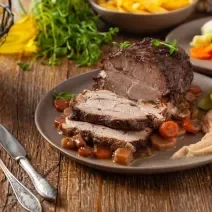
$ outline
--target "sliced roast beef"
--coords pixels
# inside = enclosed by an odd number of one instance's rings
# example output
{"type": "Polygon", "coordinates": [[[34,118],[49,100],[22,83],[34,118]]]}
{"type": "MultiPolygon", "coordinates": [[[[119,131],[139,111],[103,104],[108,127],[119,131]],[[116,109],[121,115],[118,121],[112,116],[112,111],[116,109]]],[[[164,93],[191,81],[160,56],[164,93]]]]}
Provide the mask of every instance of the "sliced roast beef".
{"type": "Polygon", "coordinates": [[[139,102],[135,102],[123,97],[117,95],[111,91],[105,90],[92,91],[86,90],[83,94],[79,94],[72,103],[72,112],[69,118],[73,120],[89,122],[95,124],[103,125],[111,128],[125,130],[141,130],[147,127],[156,127],[165,120],[164,115],[166,107],[161,104],[159,105],[147,103],[139,102]]]}
{"type": "Polygon", "coordinates": [[[92,141],[94,145],[95,144],[100,144],[109,147],[113,150],[116,150],[117,148],[124,147],[128,147],[135,151],[145,146],[149,138],[152,131],[149,127],[141,131],[124,131],[112,129],[104,126],[91,124],[86,122],[75,121],[67,119],[66,118],[66,122],[62,125],[60,129],[62,130],[65,135],[71,136],[80,133],[84,140],[87,141],[92,141]]]}
{"type": "Polygon", "coordinates": [[[112,53],[102,61],[102,70],[100,75],[95,80],[96,82],[94,86],[95,89],[107,89],[112,91],[117,94],[128,98],[134,100],[144,99],[154,101],[160,101],[164,96],[173,102],[177,102],[181,95],[186,93],[193,79],[193,70],[188,56],[183,49],[179,48],[180,49],[172,54],[169,53],[169,48],[162,45],[158,46],[152,45],[152,38],[145,38],[140,42],[133,44],[130,48],[121,49],[112,53]]]}

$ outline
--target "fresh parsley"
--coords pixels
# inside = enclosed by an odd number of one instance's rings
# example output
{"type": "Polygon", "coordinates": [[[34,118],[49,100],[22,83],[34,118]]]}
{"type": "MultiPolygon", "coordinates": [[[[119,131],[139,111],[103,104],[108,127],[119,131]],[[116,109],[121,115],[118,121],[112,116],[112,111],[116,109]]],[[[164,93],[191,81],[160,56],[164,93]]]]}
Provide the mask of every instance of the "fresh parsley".
{"type": "Polygon", "coordinates": [[[169,50],[170,55],[171,55],[175,52],[179,50],[178,49],[176,46],[177,46],[177,42],[175,39],[173,42],[169,42],[163,41],[165,42],[155,39],[152,40],[152,45],[157,47],[162,45],[167,47],[169,50]]]}
{"type": "Polygon", "coordinates": [[[122,49],[130,47],[132,45],[128,42],[130,41],[125,41],[120,43],[114,42],[113,41],[113,45],[117,47],[122,49]]]}
{"type": "Polygon", "coordinates": [[[54,100],[62,99],[69,100],[73,99],[75,96],[74,94],[68,92],[64,92],[56,93],[55,91],[54,96],[54,100]]]}
{"type": "Polygon", "coordinates": [[[23,62],[18,62],[17,65],[19,66],[21,70],[26,71],[30,71],[30,64],[22,63],[23,62]]]}
{"type": "Polygon", "coordinates": [[[113,35],[118,33],[118,28],[110,28],[108,32],[102,32],[98,30],[99,17],[92,12],[90,8],[87,0],[46,0],[38,1],[34,0],[33,11],[38,27],[39,32],[36,39],[39,49],[37,56],[44,59],[48,59],[47,62],[48,65],[56,65],[60,63],[60,57],[66,57],[76,61],[79,66],[89,66],[95,63],[100,58],[101,52],[100,48],[102,44],[112,42],[113,35]]]}

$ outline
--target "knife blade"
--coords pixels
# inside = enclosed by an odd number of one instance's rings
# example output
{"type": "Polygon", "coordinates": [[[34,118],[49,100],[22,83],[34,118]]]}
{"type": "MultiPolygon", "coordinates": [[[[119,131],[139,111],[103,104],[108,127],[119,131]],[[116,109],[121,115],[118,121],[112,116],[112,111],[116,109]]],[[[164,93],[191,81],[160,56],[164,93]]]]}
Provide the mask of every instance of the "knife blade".
{"type": "Polygon", "coordinates": [[[27,154],[25,150],[21,145],[16,139],[16,138],[11,135],[1,124],[0,126],[0,143],[5,150],[7,151],[10,156],[16,160],[19,160],[21,158],[26,157],[27,154]]]}
{"type": "Polygon", "coordinates": [[[16,139],[16,138],[9,133],[6,128],[4,128],[0,123],[0,143],[3,148],[7,151],[9,155],[17,161],[18,161],[22,168],[27,172],[33,183],[35,188],[40,195],[47,199],[51,200],[55,200],[56,198],[56,191],[49,182],[36,172],[26,157],[27,154],[25,150],[22,146],[16,139]]]}

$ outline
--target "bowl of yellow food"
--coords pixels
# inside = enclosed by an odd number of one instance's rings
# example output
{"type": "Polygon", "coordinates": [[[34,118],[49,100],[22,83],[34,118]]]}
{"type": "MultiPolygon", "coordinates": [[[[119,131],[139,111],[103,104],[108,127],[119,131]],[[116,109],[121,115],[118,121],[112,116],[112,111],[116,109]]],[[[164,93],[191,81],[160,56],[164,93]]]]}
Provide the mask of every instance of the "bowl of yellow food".
{"type": "Polygon", "coordinates": [[[103,21],[113,26],[117,26],[122,31],[138,34],[148,34],[157,32],[177,25],[182,22],[190,16],[194,10],[198,0],[89,0],[91,6],[95,13],[99,14],[103,21]]]}

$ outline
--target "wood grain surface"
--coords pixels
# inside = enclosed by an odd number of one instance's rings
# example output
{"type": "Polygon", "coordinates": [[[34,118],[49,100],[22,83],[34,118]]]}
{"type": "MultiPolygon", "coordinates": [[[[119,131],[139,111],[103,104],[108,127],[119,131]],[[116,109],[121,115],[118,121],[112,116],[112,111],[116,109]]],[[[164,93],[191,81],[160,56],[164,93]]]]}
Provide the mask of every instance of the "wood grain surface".
{"type": "MultiPolygon", "coordinates": [[[[212,165],[208,165],[203,167],[187,171],[175,173],[140,176],[126,176],[101,172],[81,165],[74,162],[62,155],[55,149],[51,147],[39,133],[36,128],[34,122],[34,113],[37,105],[42,96],[52,88],[68,78],[77,75],[81,73],[90,71],[94,68],[98,67],[98,63],[94,67],[78,68],[73,61],[64,60],[60,66],[54,67],[43,66],[38,62],[33,64],[32,70],[28,72],[21,71],[16,64],[18,61],[29,62],[31,58],[10,57],[0,56],[0,123],[4,125],[21,142],[28,152],[30,160],[37,171],[47,178],[58,190],[57,202],[51,203],[44,200],[37,194],[28,177],[21,167],[0,148],[0,156],[12,173],[32,191],[40,199],[44,212],[149,212],[212,212],[212,181],[211,177],[212,169],[212,165]]],[[[2,171],[0,171],[0,212],[24,212],[25,210],[18,204],[12,191],[2,171]]],[[[141,38],[123,35],[116,38],[117,41],[126,40],[135,41],[141,38]]],[[[107,54],[112,47],[106,45],[103,49],[103,56],[107,54]]],[[[166,32],[153,36],[163,38],[166,32]]],[[[198,17],[203,15],[197,15],[192,17],[198,17]]]]}

